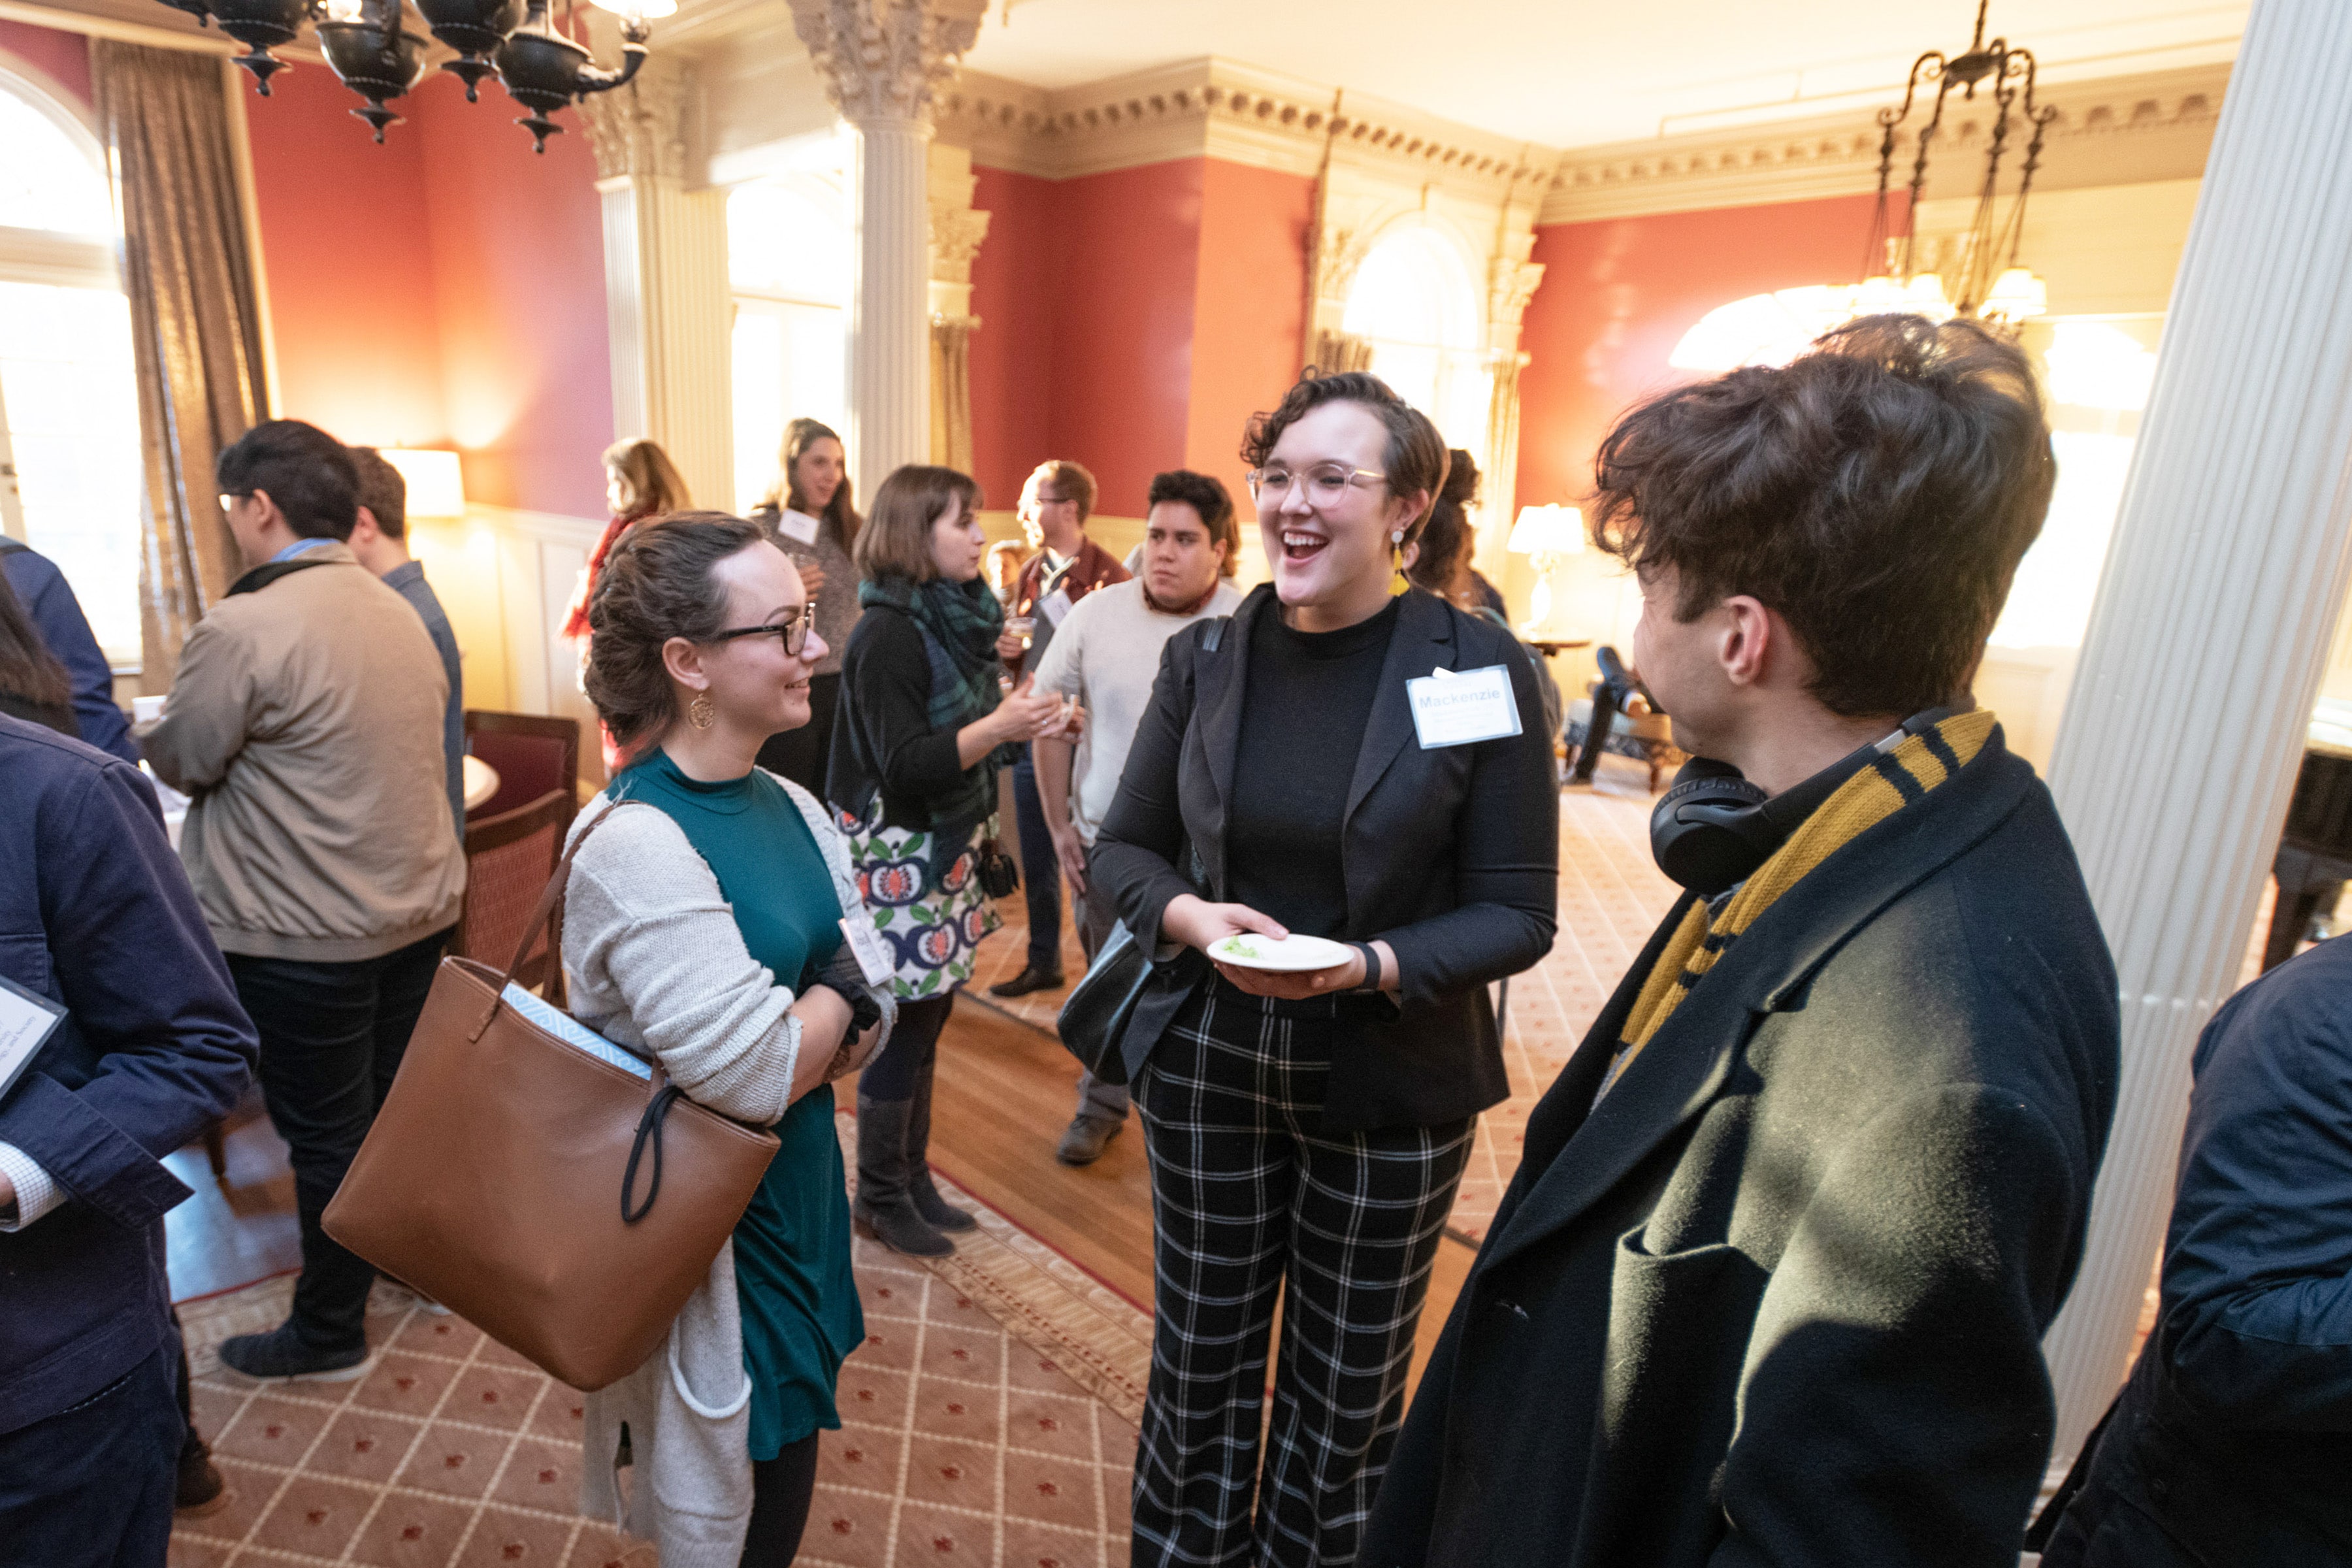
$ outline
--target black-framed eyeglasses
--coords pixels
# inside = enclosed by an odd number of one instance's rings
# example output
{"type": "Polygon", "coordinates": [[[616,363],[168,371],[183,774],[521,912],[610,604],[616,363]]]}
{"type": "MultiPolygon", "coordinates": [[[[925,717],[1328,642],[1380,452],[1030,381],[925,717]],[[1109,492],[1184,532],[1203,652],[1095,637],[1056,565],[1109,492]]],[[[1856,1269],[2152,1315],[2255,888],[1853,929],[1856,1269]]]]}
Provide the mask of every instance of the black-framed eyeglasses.
{"type": "Polygon", "coordinates": [[[808,635],[814,625],[815,606],[812,601],[787,620],[756,626],[724,629],[709,639],[715,642],[761,637],[778,637],[787,657],[798,657],[805,647],[808,635]]]}

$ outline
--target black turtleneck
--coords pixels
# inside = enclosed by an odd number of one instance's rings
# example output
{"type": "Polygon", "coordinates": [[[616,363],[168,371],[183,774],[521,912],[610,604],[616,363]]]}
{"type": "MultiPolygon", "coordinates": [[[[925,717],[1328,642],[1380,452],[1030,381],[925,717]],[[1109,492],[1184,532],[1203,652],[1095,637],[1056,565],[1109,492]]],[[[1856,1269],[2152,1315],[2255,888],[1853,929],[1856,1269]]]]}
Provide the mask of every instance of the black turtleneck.
{"type": "Polygon", "coordinates": [[[1328,633],[1301,633],[1284,625],[1276,603],[1266,604],[1253,626],[1227,835],[1228,890],[1232,899],[1274,917],[1294,932],[1338,939],[1346,931],[1348,910],[1340,856],[1346,801],[1399,610],[1393,599],[1380,613],[1357,625],[1328,633]]]}

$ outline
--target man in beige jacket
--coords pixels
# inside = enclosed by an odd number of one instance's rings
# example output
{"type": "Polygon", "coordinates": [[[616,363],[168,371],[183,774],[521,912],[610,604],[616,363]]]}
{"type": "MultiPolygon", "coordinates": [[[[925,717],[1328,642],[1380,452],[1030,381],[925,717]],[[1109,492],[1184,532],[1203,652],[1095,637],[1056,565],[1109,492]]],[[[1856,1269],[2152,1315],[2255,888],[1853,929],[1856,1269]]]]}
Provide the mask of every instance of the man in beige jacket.
{"type": "Polygon", "coordinates": [[[466,864],[445,791],[443,715],[448,682],[424,625],[399,595],[358,563],[344,542],[356,522],[356,472],[345,448],[324,432],[296,420],[264,422],[220,454],[215,475],[228,523],[249,569],[187,637],[165,712],[142,742],[159,777],[193,795],[181,850],[204,914],[260,1037],[264,1100],[293,1163],[304,1263],[289,1322],[273,1331],[229,1339],[219,1354],[232,1369],[260,1379],[349,1380],[367,1369],[363,1316],[373,1269],[325,1235],[319,1221],[364,1136],[398,1066],[460,907],[466,864]]]}

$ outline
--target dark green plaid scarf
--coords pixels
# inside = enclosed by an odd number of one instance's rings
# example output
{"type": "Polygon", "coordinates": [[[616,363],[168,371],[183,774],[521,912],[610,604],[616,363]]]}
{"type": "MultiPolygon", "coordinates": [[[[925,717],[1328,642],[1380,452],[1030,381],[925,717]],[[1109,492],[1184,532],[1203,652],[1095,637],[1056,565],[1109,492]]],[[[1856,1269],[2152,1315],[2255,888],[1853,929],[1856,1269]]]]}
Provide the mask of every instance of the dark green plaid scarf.
{"type": "MultiPolygon", "coordinates": [[[[994,647],[1005,620],[1002,605],[981,579],[960,583],[937,578],[919,584],[896,576],[860,582],[858,595],[860,607],[887,606],[908,616],[922,632],[931,673],[927,714],[933,730],[958,730],[994,710],[1002,699],[997,679],[1003,668],[994,647]]],[[[933,830],[960,838],[992,812],[995,797],[995,772],[1017,760],[1018,747],[1001,747],[962,774],[959,785],[925,802],[933,830]]]]}

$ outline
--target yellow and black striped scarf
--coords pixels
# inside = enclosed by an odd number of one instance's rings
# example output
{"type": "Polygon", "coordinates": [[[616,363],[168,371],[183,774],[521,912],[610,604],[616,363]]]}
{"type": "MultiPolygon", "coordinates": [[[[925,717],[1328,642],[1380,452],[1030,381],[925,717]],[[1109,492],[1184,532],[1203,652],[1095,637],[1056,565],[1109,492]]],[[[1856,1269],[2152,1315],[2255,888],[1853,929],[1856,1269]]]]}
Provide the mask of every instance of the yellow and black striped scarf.
{"type": "Polygon", "coordinates": [[[1944,784],[1979,753],[1997,721],[1990,710],[1979,709],[1945,720],[1878,756],[1833,792],[1766,862],[1724,901],[1712,919],[1706,900],[1693,902],[1646,977],[1628,1016],[1620,1046],[1600,1093],[1605,1095],[1673,1014],[1679,1003],[1779,897],[1854,837],[1944,784]]]}

